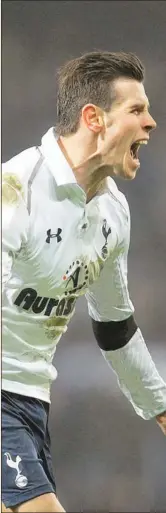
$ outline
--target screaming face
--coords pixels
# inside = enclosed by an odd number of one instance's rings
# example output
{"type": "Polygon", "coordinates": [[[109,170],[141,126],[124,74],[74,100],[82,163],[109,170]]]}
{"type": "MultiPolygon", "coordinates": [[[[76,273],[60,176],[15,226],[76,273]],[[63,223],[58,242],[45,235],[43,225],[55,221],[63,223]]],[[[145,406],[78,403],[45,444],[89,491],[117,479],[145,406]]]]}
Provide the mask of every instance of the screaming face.
{"type": "Polygon", "coordinates": [[[109,112],[104,112],[104,134],[101,135],[98,148],[102,157],[103,165],[107,166],[107,174],[120,176],[126,179],[133,179],[140,164],[139,156],[140,146],[148,144],[150,131],[156,127],[156,124],[149,112],[149,103],[144,88],[143,84],[133,79],[120,78],[115,81],[114,85],[115,99],[109,112]]]}

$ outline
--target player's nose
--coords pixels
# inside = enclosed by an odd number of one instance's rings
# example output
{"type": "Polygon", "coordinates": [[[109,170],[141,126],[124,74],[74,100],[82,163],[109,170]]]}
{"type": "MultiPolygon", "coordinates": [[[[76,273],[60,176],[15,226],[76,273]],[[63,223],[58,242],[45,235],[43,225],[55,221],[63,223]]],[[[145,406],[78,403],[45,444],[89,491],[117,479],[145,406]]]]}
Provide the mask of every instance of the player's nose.
{"type": "Polygon", "coordinates": [[[153,117],[152,117],[150,113],[148,113],[144,127],[145,130],[149,133],[157,127],[157,124],[153,117]]]}

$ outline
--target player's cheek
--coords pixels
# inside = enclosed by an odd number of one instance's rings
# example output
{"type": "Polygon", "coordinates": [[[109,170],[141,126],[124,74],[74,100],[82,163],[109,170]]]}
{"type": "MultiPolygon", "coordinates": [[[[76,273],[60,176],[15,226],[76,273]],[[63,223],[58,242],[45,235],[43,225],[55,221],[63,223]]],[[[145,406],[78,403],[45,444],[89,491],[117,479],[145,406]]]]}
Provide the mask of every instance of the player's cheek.
{"type": "Polygon", "coordinates": [[[133,139],[136,134],[138,130],[138,121],[135,115],[135,118],[132,113],[131,115],[129,115],[124,118],[123,118],[121,126],[122,128],[121,132],[124,137],[126,137],[126,139],[130,139],[131,138],[133,139]]]}

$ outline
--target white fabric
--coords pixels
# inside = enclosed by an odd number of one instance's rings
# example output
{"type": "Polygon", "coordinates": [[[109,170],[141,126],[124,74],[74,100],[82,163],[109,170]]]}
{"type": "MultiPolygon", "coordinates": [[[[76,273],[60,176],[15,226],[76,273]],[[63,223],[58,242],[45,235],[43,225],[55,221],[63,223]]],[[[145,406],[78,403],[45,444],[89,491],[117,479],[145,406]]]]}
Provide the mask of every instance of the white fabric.
{"type": "Polygon", "coordinates": [[[148,420],[166,409],[166,384],[160,376],[150,355],[139,328],[137,330],[127,345],[115,351],[101,351],[109,365],[110,365],[118,377],[118,382],[121,389],[124,394],[131,403],[137,414],[146,420],[148,420]]]}
{"type": "Polygon", "coordinates": [[[3,331],[3,376],[2,389],[50,401],[50,385],[58,374],[52,363],[57,344],[63,334],[74,312],[74,307],[77,297],[86,293],[89,313],[93,318],[102,321],[121,320],[130,316],[134,310],[128,291],[127,278],[127,257],[130,235],[130,217],[128,205],[124,196],[118,189],[114,181],[109,178],[104,191],[86,204],[86,195],[76,182],[75,177],[57,143],[54,128],[50,128],[42,139],[41,146],[26,150],[3,165],[3,201],[2,224],[3,230],[2,239],[3,261],[3,305],[2,309],[3,331]]]}

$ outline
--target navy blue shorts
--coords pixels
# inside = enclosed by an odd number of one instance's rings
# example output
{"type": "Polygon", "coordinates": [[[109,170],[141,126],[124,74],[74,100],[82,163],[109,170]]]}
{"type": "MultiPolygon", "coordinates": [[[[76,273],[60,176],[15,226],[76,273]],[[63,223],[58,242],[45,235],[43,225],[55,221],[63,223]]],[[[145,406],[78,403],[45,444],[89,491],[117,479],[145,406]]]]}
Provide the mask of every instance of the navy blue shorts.
{"type": "Polygon", "coordinates": [[[34,398],[24,396],[10,392],[2,391],[2,403],[1,401],[2,414],[2,501],[7,508],[16,506],[43,494],[51,492],[56,494],[56,488],[50,451],[50,438],[48,428],[48,424],[49,404],[34,398]]]}

